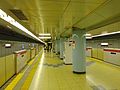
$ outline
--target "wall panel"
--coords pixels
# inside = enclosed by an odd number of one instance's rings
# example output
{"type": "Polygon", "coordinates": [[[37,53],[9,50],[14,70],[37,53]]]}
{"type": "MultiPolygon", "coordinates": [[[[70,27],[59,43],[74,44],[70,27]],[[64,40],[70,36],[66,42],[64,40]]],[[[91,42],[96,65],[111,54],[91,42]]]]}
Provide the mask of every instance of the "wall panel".
{"type": "Polygon", "coordinates": [[[7,80],[12,77],[15,73],[15,65],[14,54],[13,54],[6,56],[6,80],[7,80]]]}
{"type": "Polygon", "coordinates": [[[0,86],[2,86],[5,82],[5,75],[6,77],[5,72],[5,57],[0,57],[0,86]]]}

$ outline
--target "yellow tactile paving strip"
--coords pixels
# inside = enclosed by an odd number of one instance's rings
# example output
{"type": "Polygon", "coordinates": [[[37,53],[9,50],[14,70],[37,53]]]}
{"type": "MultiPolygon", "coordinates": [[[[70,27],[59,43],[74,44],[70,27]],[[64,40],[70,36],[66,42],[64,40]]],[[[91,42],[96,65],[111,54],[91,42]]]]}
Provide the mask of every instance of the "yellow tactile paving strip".
{"type": "Polygon", "coordinates": [[[5,89],[6,90],[13,90],[13,89],[17,83],[17,81],[18,83],[21,78],[22,78],[23,74],[24,73],[19,73],[21,74],[18,74],[15,78],[5,89]]]}
{"type": "MultiPolygon", "coordinates": [[[[21,87],[21,90],[28,90],[29,86],[31,82],[41,57],[41,55],[39,56],[38,61],[35,63],[34,67],[32,69],[30,72],[27,79],[25,81],[23,85],[23,87],[21,87]],[[27,85],[26,84],[27,84],[27,85]],[[26,86],[25,86],[26,85],[26,86]]],[[[24,74],[25,74],[25,70],[23,70],[23,72],[21,72],[14,78],[13,81],[6,87],[5,90],[13,90],[17,83],[19,82],[19,80],[23,77],[24,74]]],[[[34,59],[31,60],[28,64],[29,66],[33,64],[34,61],[34,59]]],[[[37,56],[36,57],[37,57],[37,56]]]]}
{"type": "Polygon", "coordinates": [[[40,57],[39,57],[37,62],[36,63],[33,67],[29,74],[22,87],[21,86],[21,90],[28,90],[32,80],[36,70],[40,61],[41,56],[40,54],[40,57]]]}

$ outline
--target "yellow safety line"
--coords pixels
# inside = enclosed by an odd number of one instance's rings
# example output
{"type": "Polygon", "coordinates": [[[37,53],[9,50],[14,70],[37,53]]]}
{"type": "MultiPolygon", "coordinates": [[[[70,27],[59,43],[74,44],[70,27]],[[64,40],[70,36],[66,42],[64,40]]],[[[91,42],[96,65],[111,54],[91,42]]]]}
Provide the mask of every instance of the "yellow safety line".
{"type": "MultiPolygon", "coordinates": [[[[19,73],[13,80],[5,89],[6,90],[13,90],[13,89],[19,81],[23,76],[25,72],[26,71],[19,73]]],[[[28,63],[29,67],[34,61],[34,59],[33,59],[28,63]]]]}
{"type": "Polygon", "coordinates": [[[32,65],[32,64],[34,61],[35,60],[31,60],[28,64],[28,65],[32,65]]]}
{"type": "MultiPolygon", "coordinates": [[[[34,66],[29,74],[22,87],[21,90],[28,90],[31,83],[34,75],[38,66],[40,59],[39,59],[34,66]]],[[[41,57],[41,56],[40,55],[40,57],[41,57]]]]}
{"type": "Polygon", "coordinates": [[[88,61],[94,61],[100,63],[104,64],[102,63],[104,62],[105,65],[111,66],[113,68],[120,69],[120,67],[111,63],[108,63],[103,60],[104,61],[97,59],[89,57],[87,57],[88,61]]]}
{"type": "Polygon", "coordinates": [[[6,90],[13,90],[14,87],[22,77],[22,76],[25,74],[21,73],[17,75],[14,79],[5,89],[6,90]]]}

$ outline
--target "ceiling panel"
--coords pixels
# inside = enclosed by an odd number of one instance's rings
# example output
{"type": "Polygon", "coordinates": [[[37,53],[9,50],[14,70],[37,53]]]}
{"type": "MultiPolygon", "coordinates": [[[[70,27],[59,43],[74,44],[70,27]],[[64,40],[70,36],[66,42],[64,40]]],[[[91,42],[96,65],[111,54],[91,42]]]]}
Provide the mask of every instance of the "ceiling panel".
{"type": "Polygon", "coordinates": [[[31,31],[37,34],[41,32],[43,32],[42,27],[49,27],[49,28],[53,27],[58,24],[61,17],[67,4],[69,0],[13,0],[9,1],[11,0],[5,0],[7,1],[13,6],[14,6],[15,9],[19,9],[22,10],[28,19],[28,22],[20,22],[25,25],[24,26],[29,28],[30,30],[31,28],[31,31]],[[34,29],[41,29],[36,31],[37,30],[34,29]]]}
{"type": "Polygon", "coordinates": [[[118,22],[111,24],[97,29],[95,29],[91,31],[87,32],[88,33],[93,34],[91,35],[96,35],[105,33],[109,33],[113,32],[120,31],[120,22],[118,22]]]}
{"type": "Polygon", "coordinates": [[[65,12],[64,15],[63,20],[64,18],[63,22],[64,24],[63,26],[63,31],[61,31],[61,34],[64,34],[62,33],[66,34],[66,32],[71,33],[71,30],[67,29],[68,30],[64,29],[66,27],[72,26],[71,27],[73,26],[81,28],[86,27],[88,25],[92,25],[94,23],[100,22],[98,21],[102,19],[103,20],[104,18],[100,16],[95,13],[92,15],[90,14],[94,12],[95,9],[96,11],[96,7],[97,8],[107,0],[72,0],[65,12]],[[98,20],[95,19],[97,18],[98,20]]]}
{"type": "Polygon", "coordinates": [[[76,26],[82,28],[84,28],[95,24],[101,22],[99,21],[104,20],[104,18],[95,13],[94,13],[90,15],[89,16],[82,20],[81,19],[81,23],[80,21],[76,26]]]}
{"type": "Polygon", "coordinates": [[[8,10],[11,9],[17,9],[22,10],[25,15],[28,19],[28,21],[21,21],[17,19],[14,15],[9,12],[8,13],[14,17],[18,21],[27,28],[31,31],[37,34],[44,32],[50,32],[50,33],[54,32],[54,36],[63,34],[64,33],[65,35],[69,35],[71,34],[71,30],[67,29],[66,31],[65,27],[70,27],[75,26],[81,28],[85,28],[96,24],[108,18],[120,13],[120,4],[119,6],[120,0],[2,0],[2,1],[0,4],[1,5],[0,7],[8,10]],[[6,3],[7,5],[4,4],[6,3]]]}
{"type": "Polygon", "coordinates": [[[103,21],[104,20],[108,19],[116,15],[120,14],[120,10],[119,12],[120,8],[119,2],[120,2],[119,0],[108,0],[108,1],[95,10],[93,13],[91,13],[86,17],[78,22],[76,26],[78,27],[85,28],[96,24],[103,21]]]}
{"type": "Polygon", "coordinates": [[[100,0],[100,1],[98,0],[98,1],[95,0],[88,0],[87,2],[89,2],[84,4],[84,7],[85,9],[84,9],[84,16],[80,18],[77,18],[76,22],[74,23],[74,26],[77,26],[77,27],[83,28],[84,27],[85,28],[86,26],[90,26],[93,23],[93,24],[99,21],[101,19],[103,20],[103,17],[99,16],[95,11],[97,10],[104,2],[108,0],[100,0]],[[93,20],[96,20],[96,21],[93,21],[93,20]],[[88,22],[91,22],[91,23],[88,23],[88,22]],[[87,21],[87,24],[86,24],[87,21]],[[99,2],[98,1],[99,1],[99,2]],[[98,20],[97,19],[98,19],[98,20]],[[91,20],[92,20],[92,21],[91,20]]]}
{"type": "MultiPolygon", "coordinates": [[[[96,13],[100,16],[104,18],[104,20],[108,19],[108,21],[110,17],[111,18],[117,16],[119,17],[120,15],[119,16],[120,12],[120,4],[119,6],[120,0],[112,0],[110,1],[106,4],[105,4],[100,8],[94,12],[96,13]]],[[[120,24],[120,22],[116,23],[114,23],[106,26],[102,28],[96,29],[89,32],[90,33],[92,33],[94,35],[100,34],[105,32],[109,32],[107,33],[111,32],[115,32],[120,30],[119,28],[120,24]]],[[[99,20],[99,22],[103,21],[101,20],[103,19],[99,20]]]]}
{"type": "Polygon", "coordinates": [[[101,6],[103,7],[98,10],[95,12],[106,18],[109,18],[116,15],[120,13],[120,3],[119,5],[120,1],[120,0],[110,0],[112,1],[108,1],[110,2],[106,4],[107,5],[101,6]]]}

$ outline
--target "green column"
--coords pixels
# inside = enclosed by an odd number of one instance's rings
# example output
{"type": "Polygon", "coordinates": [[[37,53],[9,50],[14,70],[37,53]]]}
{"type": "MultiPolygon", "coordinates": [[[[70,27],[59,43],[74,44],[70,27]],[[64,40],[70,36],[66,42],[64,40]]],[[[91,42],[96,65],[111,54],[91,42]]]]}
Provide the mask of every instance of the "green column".
{"type": "Polygon", "coordinates": [[[60,40],[58,38],[55,42],[55,50],[56,54],[60,53],[60,40]]]}
{"type": "Polygon", "coordinates": [[[55,53],[57,53],[57,40],[55,40],[55,53]]]}
{"type": "Polygon", "coordinates": [[[65,42],[64,38],[60,38],[60,58],[63,59],[64,59],[64,40],[65,42]]]}
{"type": "Polygon", "coordinates": [[[72,56],[73,70],[74,73],[83,74],[86,72],[86,57],[85,53],[86,43],[85,34],[85,30],[82,30],[78,28],[73,28],[72,33],[73,45],[72,56]]]}

